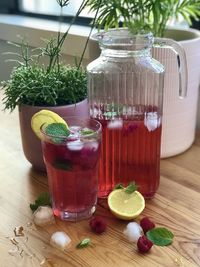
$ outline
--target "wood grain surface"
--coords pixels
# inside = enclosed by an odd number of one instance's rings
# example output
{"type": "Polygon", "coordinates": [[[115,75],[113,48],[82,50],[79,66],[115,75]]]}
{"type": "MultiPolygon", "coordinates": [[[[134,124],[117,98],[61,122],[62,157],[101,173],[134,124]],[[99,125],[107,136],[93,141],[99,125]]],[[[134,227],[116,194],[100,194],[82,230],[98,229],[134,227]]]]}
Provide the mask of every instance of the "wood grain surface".
{"type": "Polygon", "coordinates": [[[46,174],[33,170],[25,158],[22,151],[17,110],[10,114],[2,111],[3,106],[1,100],[0,123],[0,243],[0,267],[105,267],[172,267],[176,266],[187,267],[200,266],[200,210],[199,206],[200,200],[200,134],[198,134],[192,147],[186,152],[178,156],[166,159],[161,161],[161,178],[159,190],[154,198],[146,202],[146,207],[143,213],[138,219],[144,216],[150,216],[157,226],[163,226],[172,230],[175,236],[173,244],[167,247],[153,247],[150,253],[144,255],[137,252],[136,245],[129,242],[123,237],[123,231],[127,223],[114,218],[109,211],[105,201],[99,200],[96,214],[102,215],[107,219],[108,225],[107,232],[101,235],[96,235],[89,230],[88,220],[75,223],[63,222],[57,219],[56,224],[42,228],[36,227],[32,222],[32,213],[28,205],[41,193],[48,190],[46,174]],[[64,231],[72,238],[72,244],[68,251],[62,252],[50,246],[49,242],[51,234],[56,231],[64,231]],[[76,244],[85,237],[91,238],[92,246],[82,249],[76,249],[76,244]],[[24,226],[24,236],[15,237],[14,230],[15,226],[24,226]]]}

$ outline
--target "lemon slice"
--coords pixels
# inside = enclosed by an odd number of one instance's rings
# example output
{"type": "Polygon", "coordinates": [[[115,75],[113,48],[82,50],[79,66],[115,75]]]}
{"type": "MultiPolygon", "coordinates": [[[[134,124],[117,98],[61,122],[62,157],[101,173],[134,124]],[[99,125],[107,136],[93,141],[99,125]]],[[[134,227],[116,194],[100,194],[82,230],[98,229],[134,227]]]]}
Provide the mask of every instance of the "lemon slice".
{"type": "Polygon", "coordinates": [[[108,197],[108,205],[112,213],[117,217],[124,220],[130,220],[135,218],[144,210],[145,206],[145,201],[143,196],[137,191],[132,192],[134,193],[129,194],[125,192],[125,189],[118,189],[111,192],[108,197]]]}
{"type": "Polygon", "coordinates": [[[56,113],[49,110],[42,110],[34,114],[31,120],[31,127],[35,134],[41,139],[41,134],[40,130],[41,126],[45,123],[49,124],[54,123],[62,123],[66,125],[68,129],[68,126],[64,119],[63,119],[57,114],[56,113]]]}

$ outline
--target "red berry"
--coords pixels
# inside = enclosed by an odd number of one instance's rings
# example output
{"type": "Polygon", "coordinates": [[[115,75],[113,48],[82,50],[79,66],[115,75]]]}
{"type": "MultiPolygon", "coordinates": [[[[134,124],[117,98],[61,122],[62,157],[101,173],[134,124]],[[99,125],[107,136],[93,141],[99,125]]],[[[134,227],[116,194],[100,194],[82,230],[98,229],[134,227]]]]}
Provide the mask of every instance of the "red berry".
{"type": "Polygon", "coordinates": [[[106,221],[102,217],[96,216],[98,217],[93,217],[90,221],[90,223],[89,223],[92,230],[94,232],[98,234],[99,234],[103,233],[106,229],[107,225],[106,221]]]}
{"type": "Polygon", "coordinates": [[[137,245],[138,249],[141,253],[145,253],[149,251],[153,245],[153,244],[150,240],[146,239],[148,238],[144,235],[142,236],[138,239],[137,245]]]}
{"type": "Polygon", "coordinates": [[[140,226],[142,227],[144,233],[145,233],[150,230],[154,228],[155,226],[155,225],[148,217],[144,217],[140,222],[140,226]]]}

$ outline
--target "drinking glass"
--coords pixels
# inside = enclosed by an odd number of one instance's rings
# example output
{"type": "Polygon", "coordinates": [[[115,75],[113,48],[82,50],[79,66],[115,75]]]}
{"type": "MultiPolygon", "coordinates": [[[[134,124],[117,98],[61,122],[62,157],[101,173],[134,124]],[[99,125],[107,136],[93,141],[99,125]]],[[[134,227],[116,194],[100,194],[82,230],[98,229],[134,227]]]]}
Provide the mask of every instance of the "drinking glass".
{"type": "Polygon", "coordinates": [[[98,165],[100,152],[101,132],[101,124],[97,121],[93,119],[80,119],[76,117],[72,117],[68,118],[64,118],[68,125],[70,132],[70,136],[50,135],[44,132],[47,125],[44,124],[41,128],[42,136],[42,146],[44,161],[46,166],[48,179],[49,189],[52,200],[52,205],[55,216],[56,216],[63,220],[70,221],[76,221],[88,218],[94,213],[97,201],[98,179],[98,165]]]}

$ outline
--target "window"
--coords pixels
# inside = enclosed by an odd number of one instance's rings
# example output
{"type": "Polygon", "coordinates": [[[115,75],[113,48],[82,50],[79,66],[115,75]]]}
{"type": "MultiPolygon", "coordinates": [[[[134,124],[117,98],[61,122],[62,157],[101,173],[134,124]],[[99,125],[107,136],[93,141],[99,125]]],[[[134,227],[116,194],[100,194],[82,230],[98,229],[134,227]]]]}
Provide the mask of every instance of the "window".
{"type": "MultiPolygon", "coordinates": [[[[23,12],[45,15],[58,16],[60,15],[60,8],[56,0],[20,0],[19,3],[19,9],[23,12]]],[[[63,8],[63,15],[66,16],[74,16],[76,13],[82,2],[82,0],[70,0],[69,5],[63,8]]],[[[80,15],[80,17],[88,17],[92,18],[94,14],[90,13],[89,14],[89,9],[84,9],[80,15]]]]}

